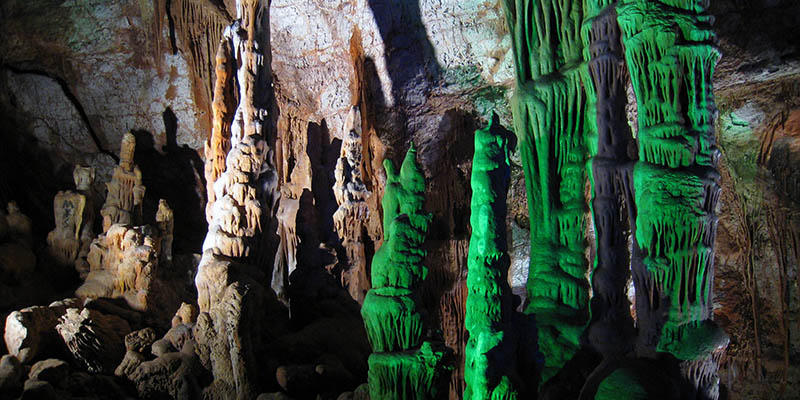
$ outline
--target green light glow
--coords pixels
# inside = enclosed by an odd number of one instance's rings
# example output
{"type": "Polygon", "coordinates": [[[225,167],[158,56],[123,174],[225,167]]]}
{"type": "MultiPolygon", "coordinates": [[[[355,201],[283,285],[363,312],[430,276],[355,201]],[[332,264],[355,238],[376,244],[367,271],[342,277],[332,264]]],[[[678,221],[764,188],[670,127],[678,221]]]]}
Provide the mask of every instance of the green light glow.
{"type": "Polygon", "coordinates": [[[426,253],[423,246],[432,216],[423,210],[425,183],[424,176],[416,161],[416,151],[412,144],[398,174],[390,160],[383,161],[387,179],[383,203],[385,241],[372,260],[372,289],[367,293],[361,311],[370,344],[374,352],[369,358],[368,382],[371,399],[412,399],[433,398],[436,391],[435,383],[442,371],[441,362],[444,352],[434,350],[430,342],[422,342],[423,322],[416,290],[427,274],[427,269],[423,264],[426,253]]]}
{"type": "Polygon", "coordinates": [[[584,231],[584,192],[586,149],[584,145],[585,115],[588,100],[582,85],[583,66],[582,59],[583,47],[580,34],[582,19],[581,2],[570,0],[505,0],[506,17],[512,36],[517,81],[512,104],[515,130],[525,175],[531,230],[530,270],[527,288],[530,302],[525,312],[535,314],[539,333],[539,348],[546,359],[541,381],[549,380],[579,348],[579,339],[588,319],[588,286],[585,276],[588,267],[584,255],[585,244],[584,231]]]}
{"type": "Polygon", "coordinates": [[[504,329],[510,320],[511,306],[510,290],[507,281],[509,258],[507,252],[506,229],[505,221],[507,212],[506,199],[510,176],[510,169],[507,138],[503,136],[493,120],[486,129],[476,130],[474,141],[475,148],[472,167],[471,180],[472,193],[470,223],[472,230],[469,246],[465,326],[470,335],[465,349],[465,386],[464,399],[474,400],[497,399],[517,399],[518,395],[506,372],[513,367],[507,360],[493,355],[503,351],[504,329]]]}
{"type": "MultiPolygon", "coordinates": [[[[639,161],[634,168],[633,183],[638,214],[635,223],[635,239],[643,254],[643,271],[634,271],[637,292],[650,293],[644,304],[636,303],[640,328],[640,348],[653,348],[657,351],[670,353],[680,360],[695,360],[709,357],[712,350],[725,341],[725,336],[712,321],[713,258],[717,219],[715,211],[720,191],[716,169],[718,155],[713,128],[715,109],[711,81],[713,70],[720,54],[713,44],[712,17],[705,12],[708,0],[622,0],[616,8],[626,50],[625,54],[638,107],[639,141],[639,161]]],[[[715,380],[701,375],[716,374],[715,370],[684,372],[700,391],[703,385],[714,385],[715,380]]]]}

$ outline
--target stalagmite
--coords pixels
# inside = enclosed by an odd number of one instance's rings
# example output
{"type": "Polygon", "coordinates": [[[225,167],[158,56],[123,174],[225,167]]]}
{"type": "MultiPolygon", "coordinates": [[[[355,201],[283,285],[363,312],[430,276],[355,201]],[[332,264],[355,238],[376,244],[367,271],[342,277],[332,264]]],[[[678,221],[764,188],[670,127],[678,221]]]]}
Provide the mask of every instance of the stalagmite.
{"type": "Polygon", "coordinates": [[[113,224],[121,224],[126,225],[141,224],[142,212],[141,208],[145,192],[145,188],[142,183],[142,175],[138,166],[133,163],[133,159],[136,145],[136,139],[132,133],[126,133],[122,139],[119,165],[114,169],[112,180],[106,184],[107,188],[107,195],[106,200],[100,212],[102,218],[103,232],[107,232],[113,224]]]}
{"type": "Polygon", "coordinates": [[[198,353],[204,366],[212,372],[215,380],[204,392],[206,397],[252,399],[259,394],[274,371],[266,368],[265,343],[278,325],[268,321],[269,306],[275,299],[270,290],[265,287],[265,272],[257,268],[264,265],[265,244],[264,229],[273,217],[275,198],[275,175],[271,160],[272,152],[268,145],[270,122],[266,117],[271,92],[269,52],[269,2],[261,0],[239,0],[237,4],[237,20],[226,28],[217,53],[217,78],[214,92],[212,132],[206,146],[206,176],[209,194],[206,215],[209,225],[195,282],[198,297],[199,313],[194,329],[198,353]],[[234,99],[239,99],[235,110],[229,109],[234,99]]]}
{"type": "Polygon", "coordinates": [[[637,211],[635,240],[643,255],[643,264],[633,270],[637,293],[636,308],[640,335],[636,350],[640,356],[654,356],[655,352],[667,352],[682,360],[682,372],[696,392],[685,396],[715,399],[718,395],[718,379],[712,353],[727,342],[726,336],[712,320],[712,300],[714,253],[717,219],[715,212],[720,190],[716,168],[719,155],[714,136],[715,108],[711,82],[714,67],[720,55],[713,43],[712,18],[707,12],[708,0],[622,0],[617,7],[618,19],[626,51],[625,55],[638,106],[639,161],[632,172],[637,211]]]}
{"type": "Polygon", "coordinates": [[[49,251],[56,261],[62,265],[74,267],[84,276],[88,271],[85,259],[88,254],[90,244],[94,237],[93,227],[94,219],[94,208],[92,203],[91,188],[95,175],[94,168],[88,167],[76,166],[73,171],[73,177],[76,187],[76,191],[60,191],[54,198],[54,214],[56,222],[55,229],[48,234],[47,239],[49,251]]]}
{"type": "Polygon", "coordinates": [[[385,240],[373,258],[372,271],[372,288],[367,294],[361,310],[369,341],[374,352],[369,358],[368,384],[371,399],[411,399],[434,398],[437,390],[437,384],[443,370],[442,359],[445,354],[424,338],[423,319],[417,291],[428,270],[423,264],[425,253],[423,246],[432,215],[423,212],[425,181],[416,159],[416,151],[413,146],[408,150],[398,175],[389,159],[384,161],[387,179],[383,203],[385,240]]]}
{"type": "Polygon", "coordinates": [[[509,331],[512,316],[511,291],[506,277],[510,262],[507,247],[506,216],[507,212],[506,199],[510,177],[510,168],[507,138],[503,136],[496,125],[498,121],[492,121],[487,128],[475,132],[475,151],[473,159],[471,178],[472,192],[470,222],[472,229],[468,262],[467,289],[465,328],[470,333],[465,352],[465,399],[518,399],[518,389],[514,387],[511,376],[514,368],[515,349],[509,345],[509,331]]]}
{"type": "Polygon", "coordinates": [[[539,347],[544,356],[543,383],[553,376],[578,350],[580,337],[588,318],[588,285],[585,278],[587,264],[585,259],[584,214],[585,151],[584,141],[587,100],[582,84],[582,45],[580,34],[582,19],[581,1],[571,0],[505,0],[506,18],[512,37],[516,74],[516,86],[512,103],[515,131],[519,139],[518,147],[525,173],[531,237],[530,268],[527,286],[529,303],[526,312],[536,315],[539,332],[539,347]]]}
{"type": "Polygon", "coordinates": [[[160,199],[158,209],[155,216],[159,234],[159,253],[160,257],[159,261],[168,263],[172,261],[172,248],[174,228],[174,214],[172,210],[165,199],[160,199]]]}
{"type": "Polygon", "coordinates": [[[333,215],[335,229],[347,253],[348,269],[342,272],[342,282],[354,300],[362,303],[369,286],[367,275],[367,265],[364,245],[369,215],[369,210],[366,200],[371,194],[366,188],[362,179],[362,157],[363,149],[361,131],[361,117],[358,107],[352,107],[345,123],[345,136],[334,174],[336,179],[333,191],[339,207],[333,215]]]}

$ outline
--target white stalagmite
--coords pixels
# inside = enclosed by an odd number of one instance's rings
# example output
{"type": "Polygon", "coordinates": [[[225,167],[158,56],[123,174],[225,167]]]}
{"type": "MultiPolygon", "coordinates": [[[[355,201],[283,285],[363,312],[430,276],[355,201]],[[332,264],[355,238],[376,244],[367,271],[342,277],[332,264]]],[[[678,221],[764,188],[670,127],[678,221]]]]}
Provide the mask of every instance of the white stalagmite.
{"type": "Polygon", "coordinates": [[[267,104],[271,92],[269,58],[264,52],[269,50],[268,13],[269,2],[265,0],[238,0],[237,5],[237,20],[226,28],[216,56],[217,79],[214,96],[214,122],[211,136],[206,144],[206,171],[209,199],[206,209],[209,225],[195,282],[198,294],[199,315],[194,330],[201,362],[213,373],[215,380],[206,390],[207,398],[255,399],[267,378],[268,368],[261,368],[266,338],[265,332],[266,302],[275,299],[266,286],[265,272],[260,268],[269,263],[262,259],[268,248],[261,222],[272,218],[275,201],[274,169],[270,161],[272,154],[267,141],[267,104]],[[232,115],[228,114],[232,101],[229,88],[238,94],[239,101],[232,115]],[[236,69],[236,80],[231,72],[236,69]]]}

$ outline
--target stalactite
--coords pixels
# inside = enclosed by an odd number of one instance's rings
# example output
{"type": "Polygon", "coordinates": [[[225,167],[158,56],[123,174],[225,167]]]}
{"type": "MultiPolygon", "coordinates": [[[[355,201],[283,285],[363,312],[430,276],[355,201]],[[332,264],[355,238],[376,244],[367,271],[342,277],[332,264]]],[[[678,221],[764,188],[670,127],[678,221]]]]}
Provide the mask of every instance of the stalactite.
{"type": "Polygon", "coordinates": [[[591,278],[593,294],[591,302],[592,316],[588,333],[591,345],[608,359],[621,357],[630,349],[634,332],[630,309],[626,294],[626,286],[630,273],[629,265],[639,260],[632,260],[628,247],[629,214],[633,212],[631,172],[632,163],[628,153],[628,148],[633,140],[626,118],[626,91],[627,71],[623,60],[619,29],[616,20],[616,10],[611,0],[592,0],[584,2],[586,18],[582,30],[584,46],[584,56],[588,64],[586,84],[590,110],[593,106],[595,112],[587,112],[587,144],[591,157],[588,167],[591,171],[592,195],[591,205],[596,239],[596,254],[591,278]]]}
{"type": "Polygon", "coordinates": [[[383,220],[385,236],[383,244],[374,256],[372,266],[372,288],[367,294],[361,310],[368,338],[374,352],[369,359],[368,381],[371,399],[418,399],[435,397],[438,379],[442,372],[442,360],[444,354],[423,337],[423,318],[417,291],[428,270],[423,264],[426,253],[423,246],[432,216],[423,210],[425,181],[416,159],[416,151],[413,146],[408,150],[398,175],[389,159],[384,161],[387,179],[383,202],[383,220]]]}
{"type": "Polygon", "coordinates": [[[493,120],[488,127],[475,132],[475,150],[471,173],[472,190],[470,224],[472,228],[468,265],[465,329],[469,331],[469,338],[465,351],[465,399],[517,399],[518,393],[512,383],[509,372],[513,365],[510,361],[506,333],[512,314],[511,293],[507,280],[507,273],[510,261],[507,251],[506,217],[507,213],[506,196],[510,179],[510,168],[507,137],[502,136],[493,120]]]}
{"type": "MultiPolygon", "coordinates": [[[[215,63],[215,58],[219,56],[218,45],[223,40],[223,32],[230,23],[232,19],[224,7],[216,5],[212,2],[197,0],[168,0],[166,6],[169,18],[172,40],[178,39],[179,43],[172,42],[172,46],[179,46],[188,59],[189,65],[192,71],[192,87],[197,108],[207,113],[211,111],[211,120],[205,123],[213,122],[216,115],[213,111],[212,99],[221,99],[215,94],[216,85],[219,81],[219,65],[215,63]]],[[[178,50],[173,47],[173,52],[178,50]]],[[[158,36],[162,35],[159,30],[158,36]]]]}
{"type": "Polygon", "coordinates": [[[527,286],[529,303],[526,312],[536,315],[539,332],[539,347],[545,358],[545,368],[542,374],[543,382],[553,376],[578,350],[580,337],[588,318],[588,287],[585,277],[587,266],[585,258],[584,215],[585,150],[584,146],[586,98],[582,84],[582,44],[580,35],[582,12],[579,1],[569,0],[534,1],[530,0],[505,0],[506,17],[512,37],[516,71],[516,88],[512,102],[515,130],[519,140],[518,146],[525,174],[531,229],[530,273],[527,286]]]}
{"type": "MultiPolygon", "coordinates": [[[[626,50],[625,55],[637,101],[638,116],[639,160],[633,171],[635,199],[637,208],[635,240],[643,254],[643,264],[634,274],[637,292],[647,287],[652,293],[646,304],[636,304],[640,331],[639,354],[669,352],[685,363],[695,363],[711,358],[711,352],[726,342],[725,336],[712,320],[713,259],[717,220],[715,209],[720,191],[716,169],[718,155],[713,128],[715,110],[711,79],[719,53],[713,44],[712,17],[706,13],[707,0],[622,0],[616,8],[626,50]]],[[[686,380],[695,385],[696,395],[706,398],[716,398],[716,366],[700,368],[682,368],[686,380]]]]}

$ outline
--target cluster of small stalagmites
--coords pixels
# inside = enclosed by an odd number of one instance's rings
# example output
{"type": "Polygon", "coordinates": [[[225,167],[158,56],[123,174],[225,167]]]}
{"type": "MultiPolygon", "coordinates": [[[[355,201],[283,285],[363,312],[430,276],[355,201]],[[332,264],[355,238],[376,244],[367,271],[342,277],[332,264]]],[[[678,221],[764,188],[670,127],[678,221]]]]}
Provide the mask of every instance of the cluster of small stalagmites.
{"type": "Polygon", "coordinates": [[[75,291],[77,297],[84,298],[114,298],[123,297],[132,308],[143,312],[154,305],[148,303],[148,297],[158,266],[158,257],[156,240],[158,236],[150,226],[131,227],[123,225],[112,225],[109,230],[92,242],[87,259],[90,267],[85,282],[75,291]]]}
{"type": "Polygon", "coordinates": [[[94,182],[95,172],[93,167],[76,166],[73,171],[73,178],[77,190],[60,191],[55,197],[54,202],[55,229],[47,235],[47,241],[49,252],[55,261],[64,266],[73,266],[84,275],[88,270],[87,257],[90,243],[94,238],[93,226],[94,222],[94,208],[92,202],[91,186],[94,182]]]}
{"type": "Polygon", "coordinates": [[[345,123],[345,136],[334,174],[336,180],[333,189],[334,194],[339,207],[333,215],[334,227],[346,251],[349,268],[342,273],[342,281],[348,291],[355,300],[361,303],[369,286],[366,268],[364,241],[365,224],[369,217],[369,210],[366,200],[370,193],[367,189],[362,179],[363,146],[361,132],[361,116],[358,107],[352,107],[345,123]]]}
{"type": "Polygon", "coordinates": [[[47,237],[49,253],[62,266],[74,266],[84,283],[76,290],[76,296],[85,299],[110,298],[123,298],[131,308],[153,314],[160,313],[155,308],[157,295],[153,290],[160,260],[166,266],[171,262],[172,237],[174,226],[174,214],[165,200],[161,198],[156,215],[157,229],[147,225],[133,225],[135,215],[141,216],[140,205],[145,192],[141,182],[141,174],[133,161],[135,149],[135,137],[129,133],[124,136],[121,147],[120,165],[116,168],[111,182],[107,184],[108,194],[104,205],[100,212],[103,217],[104,231],[95,238],[92,231],[94,211],[91,202],[90,186],[94,178],[94,169],[79,166],[74,169],[73,175],[77,191],[62,191],[54,198],[54,206],[56,227],[47,237]]]}

